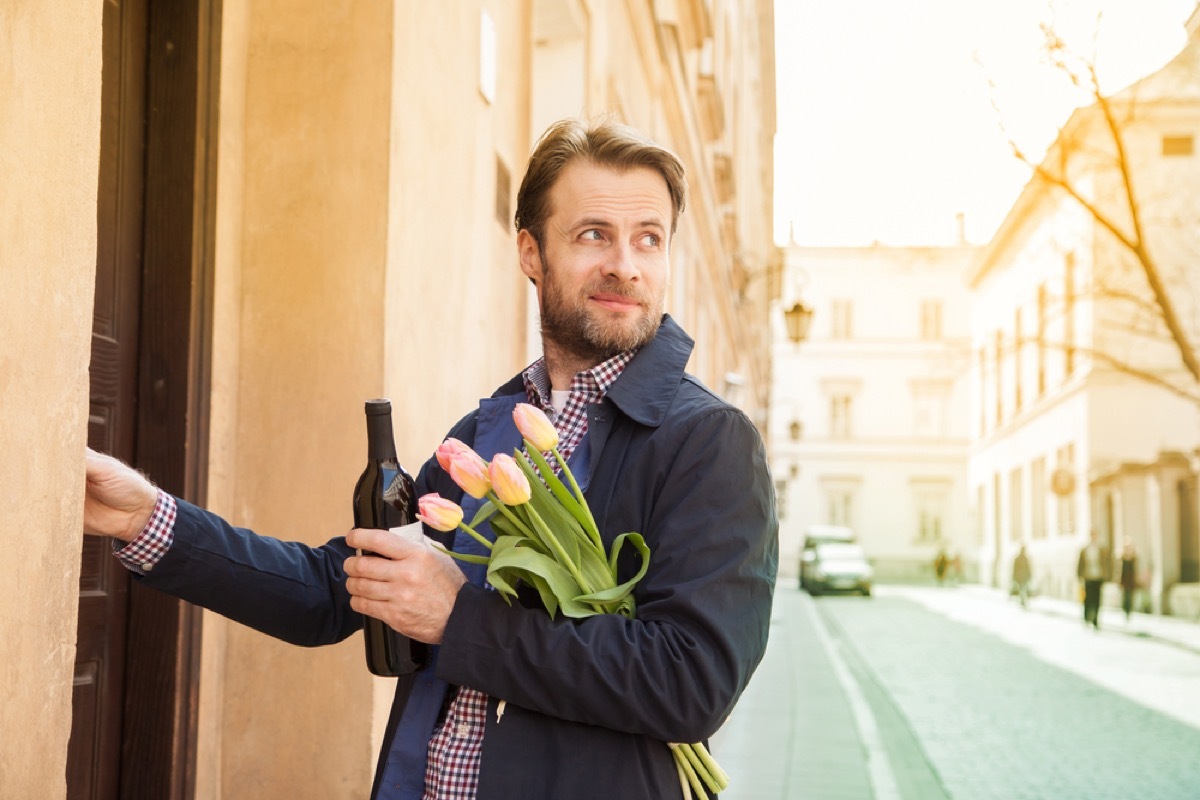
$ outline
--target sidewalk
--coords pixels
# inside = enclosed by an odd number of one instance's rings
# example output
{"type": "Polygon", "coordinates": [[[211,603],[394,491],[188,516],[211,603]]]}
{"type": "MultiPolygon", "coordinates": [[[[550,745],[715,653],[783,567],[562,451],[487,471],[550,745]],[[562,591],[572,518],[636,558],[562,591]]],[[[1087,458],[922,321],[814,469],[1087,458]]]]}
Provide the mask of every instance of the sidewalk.
{"type": "MultiPolygon", "coordinates": [[[[1200,623],[1174,617],[1134,612],[1127,622],[1122,609],[1106,606],[1101,606],[1099,621],[1102,630],[1143,638],[1149,638],[1186,649],[1200,654],[1200,623]]],[[[1059,598],[1036,595],[1029,600],[1028,611],[1082,621],[1082,604],[1059,598]]],[[[1016,599],[1000,589],[976,584],[962,584],[952,589],[1000,603],[1017,604],[1016,599]]]]}

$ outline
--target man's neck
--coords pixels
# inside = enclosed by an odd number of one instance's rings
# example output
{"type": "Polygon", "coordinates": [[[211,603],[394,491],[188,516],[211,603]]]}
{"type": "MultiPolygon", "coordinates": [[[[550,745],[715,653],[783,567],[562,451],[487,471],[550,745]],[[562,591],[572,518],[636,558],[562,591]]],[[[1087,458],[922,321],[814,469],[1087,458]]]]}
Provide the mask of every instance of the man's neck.
{"type": "Polygon", "coordinates": [[[543,350],[548,375],[550,379],[552,390],[569,391],[575,375],[579,372],[590,369],[601,362],[586,359],[557,346],[550,342],[543,340],[543,350]]]}

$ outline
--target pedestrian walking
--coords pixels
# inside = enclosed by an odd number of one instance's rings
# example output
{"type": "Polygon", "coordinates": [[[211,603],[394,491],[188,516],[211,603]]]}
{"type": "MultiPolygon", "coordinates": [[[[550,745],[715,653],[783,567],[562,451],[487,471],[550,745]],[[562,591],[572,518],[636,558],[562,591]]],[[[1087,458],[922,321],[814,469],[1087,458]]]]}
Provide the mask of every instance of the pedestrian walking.
{"type": "Polygon", "coordinates": [[[1109,575],[1109,550],[1100,544],[1098,533],[1094,529],[1090,534],[1089,542],[1080,552],[1077,568],[1077,576],[1083,583],[1084,594],[1083,599],[1083,613],[1085,625],[1089,624],[1098,630],[1098,618],[1103,584],[1109,575]]]}
{"type": "Polygon", "coordinates": [[[1138,585],[1137,554],[1131,538],[1127,536],[1123,540],[1123,545],[1121,555],[1121,565],[1119,579],[1122,589],[1122,606],[1127,622],[1130,618],[1138,585]]]}
{"type": "Polygon", "coordinates": [[[944,550],[939,550],[935,558],[934,563],[935,575],[939,586],[943,585],[949,562],[949,560],[944,550]]]}
{"type": "Polygon", "coordinates": [[[1031,567],[1025,545],[1022,544],[1017,555],[1014,559],[1012,569],[1012,577],[1013,591],[1017,596],[1022,608],[1027,608],[1031,578],[1031,567]]]}

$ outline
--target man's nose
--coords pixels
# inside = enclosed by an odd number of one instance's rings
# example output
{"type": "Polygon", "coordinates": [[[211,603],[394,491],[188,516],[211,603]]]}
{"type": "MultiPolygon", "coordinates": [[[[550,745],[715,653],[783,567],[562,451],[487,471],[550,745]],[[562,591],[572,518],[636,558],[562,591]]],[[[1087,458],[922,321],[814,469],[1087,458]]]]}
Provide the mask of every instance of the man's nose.
{"type": "Polygon", "coordinates": [[[604,273],[606,277],[610,276],[618,279],[623,282],[637,280],[641,273],[635,262],[633,248],[629,243],[618,243],[609,249],[609,256],[604,265],[604,273]]]}

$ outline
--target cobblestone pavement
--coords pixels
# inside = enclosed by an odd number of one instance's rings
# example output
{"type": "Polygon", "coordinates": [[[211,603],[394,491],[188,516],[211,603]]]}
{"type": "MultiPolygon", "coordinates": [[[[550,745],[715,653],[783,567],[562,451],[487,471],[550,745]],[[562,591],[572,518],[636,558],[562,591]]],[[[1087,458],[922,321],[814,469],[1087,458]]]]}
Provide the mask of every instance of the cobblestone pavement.
{"type": "Polygon", "coordinates": [[[714,752],[734,781],[721,800],[980,800],[1024,798],[1052,800],[1136,798],[1171,800],[1200,797],[1200,628],[1172,628],[1161,618],[1114,619],[1099,632],[1084,628],[1073,604],[1052,605],[1047,598],[1028,611],[984,588],[878,587],[874,598],[812,597],[789,587],[779,587],[767,655],[729,721],[712,740],[714,752]]]}
{"type": "Polygon", "coordinates": [[[814,605],[834,640],[865,667],[865,681],[874,680],[909,726],[947,795],[962,800],[1029,798],[1156,798],[1167,800],[1200,797],[1200,714],[1188,724],[1189,711],[1171,716],[1170,694],[1184,707],[1200,697],[1200,656],[1158,643],[1086,630],[1081,621],[1030,615],[1016,607],[977,606],[951,593],[922,598],[920,593],[938,590],[881,591],[870,604],[854,598],[823,598],[814,605]]]}

